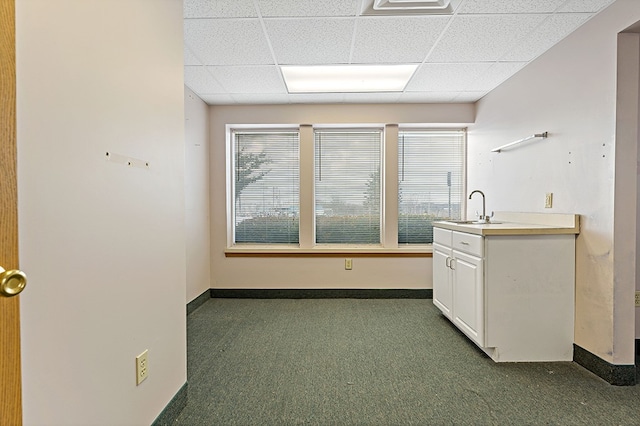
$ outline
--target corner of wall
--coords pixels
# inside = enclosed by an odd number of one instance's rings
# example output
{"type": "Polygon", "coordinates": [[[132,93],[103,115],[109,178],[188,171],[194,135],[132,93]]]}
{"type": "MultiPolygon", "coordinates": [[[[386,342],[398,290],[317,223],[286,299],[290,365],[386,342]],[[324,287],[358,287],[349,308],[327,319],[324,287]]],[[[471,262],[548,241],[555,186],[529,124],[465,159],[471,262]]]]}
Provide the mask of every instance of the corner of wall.
{"type": "Polygon", "coordinates": [[[186,250],[187,272],[187,287],[186,302],[191,302],[211,287],[211,263],[210,211],[209,120],[209,106],[187,87],[185,87],[185,189],[187,244],[186,250]]]}

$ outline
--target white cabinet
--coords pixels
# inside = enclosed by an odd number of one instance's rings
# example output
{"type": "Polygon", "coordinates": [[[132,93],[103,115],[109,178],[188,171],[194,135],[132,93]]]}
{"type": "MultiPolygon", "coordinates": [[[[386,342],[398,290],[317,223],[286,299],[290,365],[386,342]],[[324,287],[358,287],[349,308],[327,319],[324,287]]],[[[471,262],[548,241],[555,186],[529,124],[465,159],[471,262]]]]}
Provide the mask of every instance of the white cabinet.
{"type": "Polygon", "coordinates": [[[453,271],[450,267],[450,263],[452,259],[451,237],[452,231],[444,230],[438,228],[434,228],[433,261],[433,302],[442,312],[448,319],[453,320],[452,313],[453,291],[453,271]]]}
{"type": "Polygon", "coordinates": [[[483,259],[454,250],[453,253],[453,260],[450,262],[453,270],[453,305],[455,309],[453,316],[453,322],[460,329],[470,338],[480,346],[484,346],[484,294],[483,269],[483,259]]]}
{"type": "Polygon", "coordinates": [[[433,302],[443,313],[448,318],[470,338],[480,346],[484,345],[483,292],[484,294],[483,274],[482,247],[482,237],[475,236],[438,228],[434,228],[433,260],[434,264],[433,271],[433,302]]]}
{"type": "Polygon", "coordinates": [[[573,357],[574,295],[575,273],[575,234],[559,235],[534,235],[530,233],[495,235],[480,235],[441,228],[436,225],[434,229],[433,260],[433,302],[452,323],[496,361],[571,361],[573,357]]]}

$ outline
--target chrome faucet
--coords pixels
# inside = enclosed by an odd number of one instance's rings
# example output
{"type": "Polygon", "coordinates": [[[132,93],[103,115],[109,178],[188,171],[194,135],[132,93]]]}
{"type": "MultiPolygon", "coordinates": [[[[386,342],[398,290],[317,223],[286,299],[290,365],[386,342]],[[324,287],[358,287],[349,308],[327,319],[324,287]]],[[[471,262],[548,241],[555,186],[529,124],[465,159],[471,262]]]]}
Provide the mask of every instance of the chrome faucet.
{"type": "Polygon", "coordinates": [[[490,217],[486,215],[485,195],[482,191],[478,190],[475,190],[470,193],[469,198],[470,200],[475,193],[479,193],[482,197],[482,214],[483,215],[479,216],[479,221],[487,222],[488,224],[490,217]]]}

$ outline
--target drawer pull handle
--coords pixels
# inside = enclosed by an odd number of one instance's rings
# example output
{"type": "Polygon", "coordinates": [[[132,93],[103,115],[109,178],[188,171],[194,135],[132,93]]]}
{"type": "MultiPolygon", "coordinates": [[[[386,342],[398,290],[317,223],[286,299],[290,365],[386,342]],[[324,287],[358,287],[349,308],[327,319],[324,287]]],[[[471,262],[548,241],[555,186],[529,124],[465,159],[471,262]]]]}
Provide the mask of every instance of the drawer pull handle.
{"type": "Polygon", "coordinates": [[[445,263],[446,267],[450,268],[450,261],[453,260],[449,257],[448,257],[445,259],[445,263]]]}
{"type": "Polygon", "coordinates": [[[462,245],[468,246],[469,244],[468,242],[462,241],[459,243],[462,245]]]}

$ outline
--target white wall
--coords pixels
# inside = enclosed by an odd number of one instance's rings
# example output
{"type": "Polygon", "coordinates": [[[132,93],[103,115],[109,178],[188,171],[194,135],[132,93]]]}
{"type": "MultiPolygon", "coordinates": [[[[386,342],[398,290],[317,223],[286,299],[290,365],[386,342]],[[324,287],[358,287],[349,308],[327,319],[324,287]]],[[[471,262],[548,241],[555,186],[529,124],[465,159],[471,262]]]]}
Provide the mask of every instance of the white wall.
{"type": "MultiPolygon", "coordinates": [[[[636,250],[638,243],[637,239],[638,203],[638,157],[640,98],[640,34],[627,32],[618,34],[617,47],[616,130],[614,224],[613,244],[614,252],[614,330],[617,324],[626,324],[629,317],[633,318],[640,310],[633,305],[635,287],[637,286],[636,273],[637,257],[640,252],[636,250]],[[626,283],[636,283],[633,287],[626,283]]],[[[615,333],[613,342],[633,340],[640,330],[622,326],[627,334],[615,333]]]]}
{"type": "MultiPolygon", "coordinates": [[[[470,189],[477,188],[487,191],[487,208],[491,210],[572,213],[581,214],[581,232],[577,240],[576,322],[575,343],[613,364],[633,364],[633,317],[632,298],[635,282],[627,280],[615,281],[622,272],[614,270],[614,256],[626,256],[630,253],[614,253],[614,181],[616,158],[616,84],[617,34],[640,19],[640,3],[636,0],[619,0],[477,103],[476,123],[468,129],[468,184],[470,189]],[[543,131],[549,131],[549,139],[531,142],[501,153],[490,153],[491,148],[543,131]],[[553,209],[543,209],[546,192],[553,192],[553,209]]],[[[470,201],[467,211],[472,212],[479,207],[470,201]]],[[[635,233],[628,232],[625,237],[635,242],[635,233]]]]}
{"type": "Polygon", "coordinates": [[[270,289],[293,288],[298,289],[331,288],[398,289],[432,289],[432,262],[430,258],[403,257],[375,258],[353,258],[353,270],[345,271],[343,258],[309,257],[270,257],[266,258],[224,257],[227,239],[225,125],[230,124],[351,124],[427,123],[436,124],[468,123],[473,121],[474,107],[469,104],[431,105],[292,105],[270,106],[216,106],[210,108],[211,154],[210,162],[211,194],[211,266],[213,271],[212,288],[266,288],[270,289]]]}
{"type": "Polygon", "coordinates": [[[193,92],[185,86],[185,132],[186,136],[185,147],[186,228],[187,234],[186,267],[187,302],[191,301],[210,288],[211,281],[210,258],[210,226],[209,203],[210,197],[209,174],[209,145],[208,106],[193,92]]]}
{"type": "Polygon", "coordinates": [[[151,423],[186,381],[185,291],[184,92],[182,71],[182,2],[178,0],[131,0],[123,1],[31,0],[17,2],[17,88],[20,263],[29,276],[29,285],[21,298],[24,423],[28,425],[142,425],[151,423]],[[137,388],[135,382],[135,356],[148,348],[150,377],[137,388]],[[125,166],[118,161],[127,157],[150,162],[150,168],[125,166]],[[112,161],[106,161],[105,152],[112,152],[112,161]]]}

